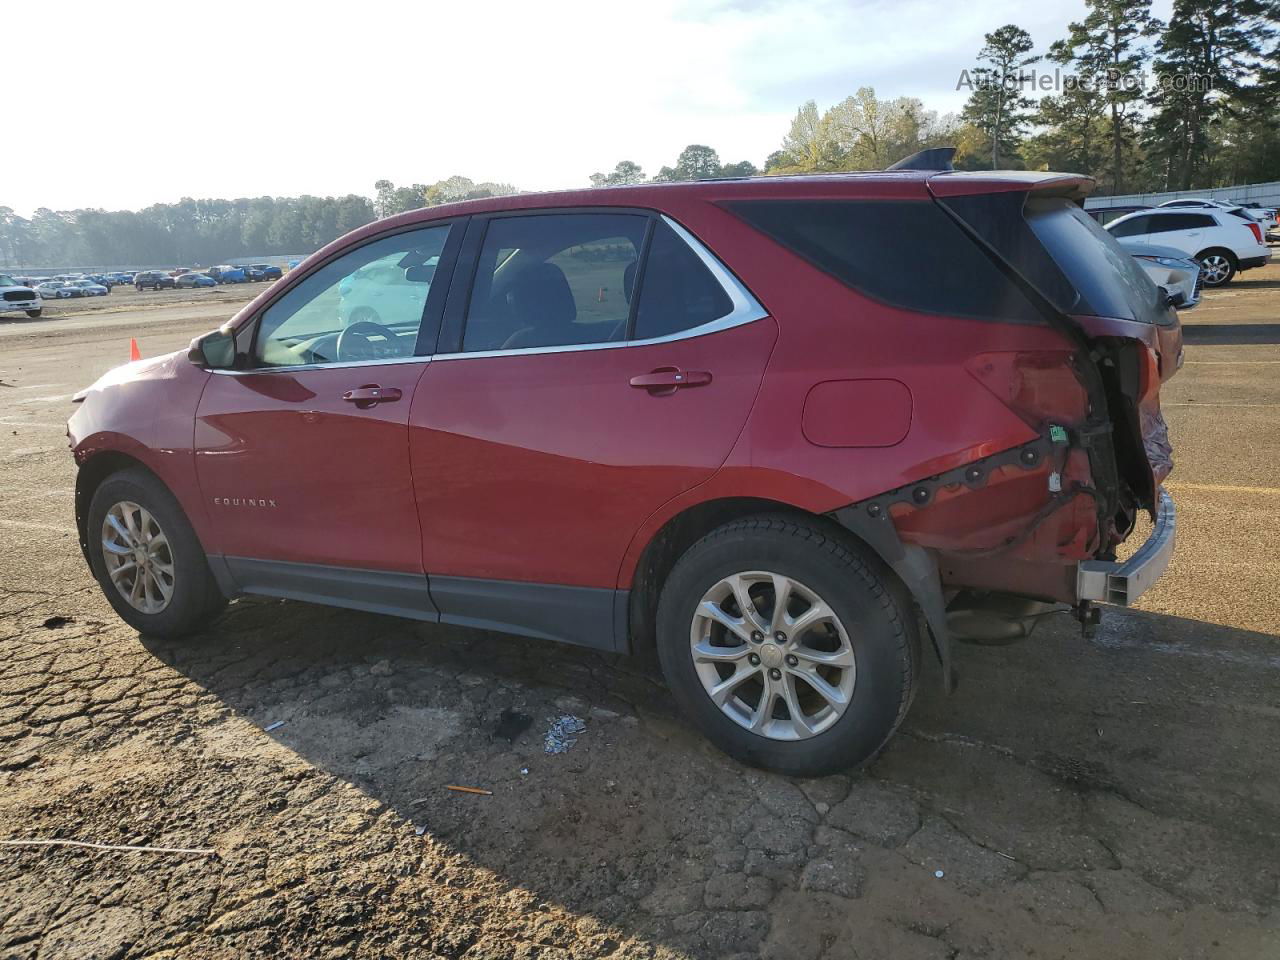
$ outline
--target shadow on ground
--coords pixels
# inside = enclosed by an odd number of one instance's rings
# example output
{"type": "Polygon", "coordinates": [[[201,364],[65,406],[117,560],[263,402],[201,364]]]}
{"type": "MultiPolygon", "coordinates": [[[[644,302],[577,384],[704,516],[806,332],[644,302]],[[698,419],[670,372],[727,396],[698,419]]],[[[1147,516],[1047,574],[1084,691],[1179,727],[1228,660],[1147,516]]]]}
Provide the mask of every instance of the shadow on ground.
{"type": "MultiPolygon", "coordinates": [[[[1280,734],[1277,638],[1146,613],[1114,611],[1092,642],[1059,621],[1016,648],[960,648],[961,688],[949,699],[928,675],[902,733],[865,774],[798,782],[739,767],[686,728],[660,682],[628,660],[550,644],[274,602],[238,604],[201,644],[176,646],[145,640],[149,651],[258,728],[283,721],[269,736],[306,762],[281,769],[279,755],[237,756],[230,742],[193,730],[207,761],[227,763],[242,817],[267,823],[290,851],[323,814],[331,778],[368,797],[367,828],[352,826],[352,854],[397,864],[396,875],[368,881],[357,921],[382,908],[406,911],[398,944],[426,944],[443,956],[506,956],[475,904],[476,870],[494,894],[548,914],[544,946],[570,938],[586,946],[580,956],[605,956],[637,943],[698,957],[1275,956],[1280,775],[1272,747],[1280,734]],[[548,718],[563,712],[583,717],[588,729],[565,755],[543,753],[548,718]],[[447,892],[418,901],[415,883],[428,878],[447,892]],[[508,742],[513,712],[532,719],[529,728],[508,742]],[[492,797],[449,792],[449,783],[489,789],[492,797]]],[[[273,928],[280,944],[295,943],[307,915],[280,907],[273,928]]],[[[311,886],[312,865],[271,895],[285,905],[311,886]]]]}
{"type": "Polygon", "coordinates": [[[1280,342],[1280,323],[1247,323],[1205,324],[1183,323],[1182,330],[1184,339],[1188,344],[1201,345],[1274,344],[1280,342]]]}

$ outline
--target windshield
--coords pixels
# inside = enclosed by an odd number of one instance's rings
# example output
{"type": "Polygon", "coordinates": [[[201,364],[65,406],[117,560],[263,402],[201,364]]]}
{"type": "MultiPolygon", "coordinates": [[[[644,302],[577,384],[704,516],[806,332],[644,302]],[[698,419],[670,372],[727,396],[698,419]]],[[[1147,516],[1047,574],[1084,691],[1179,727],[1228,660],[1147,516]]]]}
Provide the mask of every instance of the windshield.
{"type": "Polygon", "coordinates": [[[0,286],[19,286],[11,276],[0,274],[0,286]]]}

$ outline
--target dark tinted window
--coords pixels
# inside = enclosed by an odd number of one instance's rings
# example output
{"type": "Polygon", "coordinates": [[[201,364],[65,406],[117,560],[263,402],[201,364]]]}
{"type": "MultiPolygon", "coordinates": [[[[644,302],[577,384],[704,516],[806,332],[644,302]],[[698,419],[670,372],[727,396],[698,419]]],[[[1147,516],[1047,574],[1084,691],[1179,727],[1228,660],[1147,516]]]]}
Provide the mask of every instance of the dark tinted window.
{"type": "Polygon", "coordinates": [[[1079,300],[1072,310],[1097,316],[1152,322],[1157,322],[1167,317],[1158,289],[1135,259],[1077,205],[1065,199],[1028,199],[1024,212],[1025,219],[1038,240],[1078,293],[1079,300]]]}
{"type": "Polygon", "coordinates": [[[1041,321],[1033,307],[950,217],[932,201],[750,201],[733,204],[731,209],[751,224],[854,289],[893,306],[932,313],[1033,322],[1041,321]]]}
{"type": "Polygon", "coordinates": [[[465,323],[462,350],[479,351],[601,343],[625,338],[639,253],[649,220],[644,216],[619,214],[558,214],[497,218],[487,225],[465,323]]]}
{"type": "Polygon", "coordinates": [[[1155,216],[1151,218],[1152,222],[1147,232],[1152,233],[1163,233],[1184,230],[1200,229],[1216,226],[1216,221],[1208,214],[1177,213],[1155,216]]]}
{"type": "Polygon", "coordinates": [[[1109,232],[1116,237],[1136,236],[1149,232],[1149,224],[1153,218],[1149,216],[1142,216],[1109,226],[1109,232]]]}
{"type": "Polygon", "coordinates": [[[633,339],[646,339],[668,335],[709,323],[731,312],[732,302],[719,283],[695,252],[665,223],[660,221],[656,224],[645,265],[633,339]]]}

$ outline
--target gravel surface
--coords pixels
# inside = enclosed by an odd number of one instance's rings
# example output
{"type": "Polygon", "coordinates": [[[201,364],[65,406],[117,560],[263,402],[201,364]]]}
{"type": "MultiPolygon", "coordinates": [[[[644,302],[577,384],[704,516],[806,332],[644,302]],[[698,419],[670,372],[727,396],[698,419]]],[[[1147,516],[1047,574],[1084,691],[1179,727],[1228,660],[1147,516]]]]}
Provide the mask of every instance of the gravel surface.
{"type": "Polygon", "coordinates": [[[1280,602],[1276,601],[1280,378],[1279,266],[1251,273],[1192,312],[1188,365],[1165,393],[1178,460],[1179,552],[1169,575],[1136,611],[1110,611],[1092,641],[1053,617],[1027,642],[1008,648],[959,647],[960,690],[945,698],[932,663],[902,732],[874,767],[860,774],[802,782],[746,769],[715,752],[677,716],[662,683],[639,663],[558,645],[286,602],[240,601],[204,636],[177,645],[140,637],[117,620],[89,577],[75,541],[70,501],[75,473],[62,436],[70,393],[126,357],[132,328],[147,355],[177,348],[236,308],[158,301],[96,328],[52,320],[0,326],[0,468],[6,500],[0,519],[0,840],[60,840],[214,851],[210,854],[0,845],[0,956],[8,958],[314,957],[621,958],[1206,958],[1274,960],[1280,953],[1280,602]],[[568,715],[586,723],[564,754],[544,751],[549,724],[568,715]]]}

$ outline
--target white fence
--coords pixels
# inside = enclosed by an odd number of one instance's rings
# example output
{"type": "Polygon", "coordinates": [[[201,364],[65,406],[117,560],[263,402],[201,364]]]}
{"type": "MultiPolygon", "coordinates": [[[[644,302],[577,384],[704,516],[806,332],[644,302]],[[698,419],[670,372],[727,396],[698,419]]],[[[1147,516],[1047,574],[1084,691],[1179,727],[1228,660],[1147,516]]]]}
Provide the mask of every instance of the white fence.
{"type": "Polygon", "coordinates": [[[1266,207],[1280,208],[1280,181],[1231,187],[1096,197],[1088,197],[1085,202],[1086,209],[1103,209],[1115,206],[1140,205],[1156,206],[1166,201],[1182,198],[1196,198],[1213,199],[1234,202],[1256,202],[1266,207]]]}

